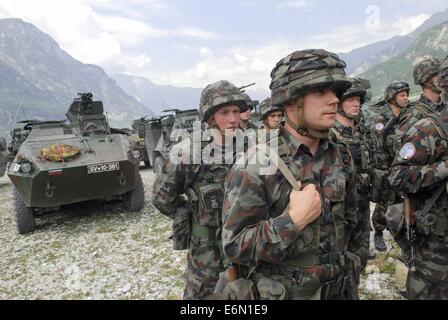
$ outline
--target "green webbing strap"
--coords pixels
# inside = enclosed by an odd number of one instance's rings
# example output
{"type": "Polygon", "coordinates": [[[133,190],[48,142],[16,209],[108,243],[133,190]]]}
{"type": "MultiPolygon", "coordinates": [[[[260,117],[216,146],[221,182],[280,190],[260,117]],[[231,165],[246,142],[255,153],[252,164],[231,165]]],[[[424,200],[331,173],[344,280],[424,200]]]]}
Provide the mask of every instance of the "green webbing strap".
{"type": "Polygon", "coordinates": [[[216,240],[216,234],[217,228],[207,227],[200,225],[196,223],[192,223],[191,233],[196,236],[201,237],[199,238],[211,241],[216,240]]]}
{"type": "MultiPolygon", "coordinates": [[[[273,159],[274,163],[280,171],[285,178],[296,191],[301,191],[297,183],[296,179],[291,171],[287,166],[281,157],[271,148],[266,144],[259,144],[255,147],[264,152],[270,159],[273,159]]],[[[317,239],[317,247],[321,246],[320,245],[320,227],[322,216],[320,216],[316,221],[310,224],[313,228],[313,232],[315,232],[315,236],[317,239]]]]}

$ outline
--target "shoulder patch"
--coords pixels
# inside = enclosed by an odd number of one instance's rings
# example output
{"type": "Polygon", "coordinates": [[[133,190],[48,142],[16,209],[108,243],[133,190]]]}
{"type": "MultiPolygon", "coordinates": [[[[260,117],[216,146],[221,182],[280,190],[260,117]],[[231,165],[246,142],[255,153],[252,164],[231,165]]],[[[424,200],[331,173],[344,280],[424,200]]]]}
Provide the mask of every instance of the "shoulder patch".
{"type": "Polygon", "coordinates": [[[416,151],[416,147],[411,143],[407,143],[403,145],[399,153],[400,157],[405,160],[408,160],[415,156],[416,151]]]}
{"type": "Polygon", "coordinates": [[[375,129],[378,131],[380,131],[384,129],[384,124],[382,123],[378,123],[375,125],[375,129]]]}

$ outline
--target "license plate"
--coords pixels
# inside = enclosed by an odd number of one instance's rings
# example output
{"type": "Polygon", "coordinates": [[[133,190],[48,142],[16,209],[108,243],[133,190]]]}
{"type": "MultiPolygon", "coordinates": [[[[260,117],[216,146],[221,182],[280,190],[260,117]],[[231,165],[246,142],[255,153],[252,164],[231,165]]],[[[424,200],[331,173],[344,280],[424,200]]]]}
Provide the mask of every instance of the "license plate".
{"type": "Polygon", "coordinates": [[[119,162],[112,162],[110,163],[96,164],[87,166],[88,175],[89,174],[91,174],[105,172],[116,171],[120,169],[119,164],[119,162]]]}

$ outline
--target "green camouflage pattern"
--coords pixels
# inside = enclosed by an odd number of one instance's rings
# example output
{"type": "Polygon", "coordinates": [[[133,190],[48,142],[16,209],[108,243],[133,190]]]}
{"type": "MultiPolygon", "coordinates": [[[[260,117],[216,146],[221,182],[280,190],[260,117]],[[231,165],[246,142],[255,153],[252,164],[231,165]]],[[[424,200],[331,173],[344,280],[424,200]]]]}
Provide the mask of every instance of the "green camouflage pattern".
{"type": "MultiPolygon", "coordinates": [[[[415,200],[417,211],[422,210],[426,203],[430,199],[432,194],[441,184],[445,185],[448,177],[448,166],[447,162],[448,152],[448,139],[432,118],[426,118],[419,121],[405,133],[402,139],[403,148],[396,155],[391,168],[391,173],[389,178],[391,186],[397,191],[411,195],[415,200]]],[[[428,213],[435,218],[435,222],[430,224],[420,219],[416,213],[417,240],[415,266],[416,271],[411,273],[407,284],[408,298],[413,299],[448,299],[448,237],[447,214],[448,210],[447,201],[448,196],[445,190],[428,213]]],[[[448,121],[448,112],[445,108],[441,115],[444,121],[448,121]]],[[[405,228],[402,228],[401,233],[397,237],[405,238],[405,228]]]]}
{"type": "Polygon", "coordinates": [[[335,54],[321,49],[308,49],[310,50],[296,51],[279,61],[271,73],[271,81],[270,85],[271,93],[271,104],[278,106],[304,95],[311,90],[330,86],[338,92],[343,92],[350,87],[350,83],[345,72],[346,63],[335,54]]]}
{"type": "Polygon", "coordinates": [[[361,105],[365,103],[366,99],[366,89],[363,84],[359,79],[355,78],[349,78],[349,79],[351,83],[351,87],[344,92],[340,99],[340,103],[341,103],[347,99],[355,96],[359,96],[361,99],[361,105]]]}
{"type": "Polygon", "coordinates": [[[281,111],[283,114],[283,109],[277,106],[275,106],[271,105],[271,99],[269,98],[267,98],[260,103],[260,120],[262,120],[263,121],[269,114],[277,111],[281,111]]]}
{"type": "MultiPolygon", "coordinates": [[[[176,221],[176,215],[181,214],[179,208],[191,208],[191,215],[187,223],[188,227],[182,231],[187,232],[191,230],[191,235],[188,243],[187,266],[184,276],[185,282],[184,299],[207,299],[212,298],[215,287],[219,277],[219,273],[224,271],[224,259],[220,242],[221,218],[221,212],[225,178],[232,164],[191,164],[185,159],[190,159],[190,153],[184,153],[181,163],[175,164],[168,158],[165,162],[160,175],[158,175],[154,183],[152,200],[154,205],[160,212],[176,221]],[[194,232],[193,225],[199,225],[202,230],[208,230],[208,234],[194,232]],[[219,194],[209,192],[210,190],[214,191],[218,190],[219,194]],[[187,194],[187,201],[184,200],[183,194],[187,194]],[[211,206],[206,205],[208,201],[212,201],[211,206]]],[[[176,146],[182,148],[180,144],[191,145],[190,140],[186,139],[176,146]]],[[[173,233],[173,241],[185,235],[173,233]]],[[[174,231],[177,229],[173,226],[174,231]]]]}
{"type": "Polygon", "coordinates": [[[274,167],[268,170],[268,159],[251,149],[246,159],[234,165],[226,178],[223,211],[223,225],[222,238],[225,255],[231,262],[255,268],[255,274],[260,273],[278,281],[286,288],[288,299],[298,299],[303,294],[302,298],[311,298],[325,281],[333,280],[340,275],[342,266],[337,259],[330,259],[331,254],[337,257],[347,249],[350,236],[357,223],[356,204],[356,184],[352,159],[348,150],[325,139],[321,140],[317,153],[313,158],[308,147],[294,139],[282,126],[276,141],[279,146],[278,154],[286,163],[297,181],[301,181],[303,186],[314,183],[322,197],[322,216],[302,230],[296,228],[289,215],[288,206],[291,187],[280,171],[274,167]],[[306,291],[307,286],[314,289],[304,293],[300,288],[306,291]],[[262,173],[261,168],[268,171],[262,173]]]}
{"type": "Polygon", "coordinates": [[[446,92],[448,91],[448,55],[443,61],[440,66],[438,74],[438,86],[446,92]]]}
{"type": "Polygon", "coordinates": [[[230,82],[226,80],[222,80],[217,82],[210,84],[204,88],[201,94],[199,112],[200,110],[200,118],[202,122],[206,122],[216,111],[218,108],[227,104],[234,104],[240,107],[241,112],[245,112],[248,108],[248,100],[240,90],[235,85],[230,82]]]}
{"type": "Polygon", "coordinates": [[[351,236],[349,244],[349,250],[359,256],[361,260],[362,269],[364,269],[367,263],[369,251],[370,221],[370,198],[369,191],[370,180],[369,176],[370,172],[369,168],[371,164],[369,153],[364,144],[365,139],[363,136],[367,129],[361,124],[356,124],[354,129],[345,126],[336,120],[335,126],[330,132],[330,139],[335,142],[343,142],[348,148],[354,161],[356,172],[357,190],[358,202],[357,206],[358,210],[358,222],[354,231],[351,236]]]}
{"type": "Polygon", "coordinates": [[[422,60],[422,61],[415,65],[413,72],[414,84],[423,86],[423,85],[429,81],[431,81],[433,77],[437,75],[441,64],[441,60],[437,58],[429,58],[429,59],[422,60]]]}
{"type": "Polygon", "coordinates": [[[407,105],[400,114],[399,119],[399,123],[395,131],[396,140],[394,146],[394,152],[396,153],[399,148],[401,148],[401,138],[405,132],[407,132],[415,123],[424,118],[429,114],[433,112],[438,112],[442,111],[443,105],[441,102],[435,103],[427,98],[422,94],[418,101],[412,102],[407,105]]]}
{"type": "Polygon", "coordinates": [[[372,179],[379,182],[375,184],[372,196],[377,191],[379,200],[376,205],[372,217],[372,224],[375,231],[381,233],[386,227],[386,218],[385,218],[387,207],[399,201],[399,199],[395,192],[391,189],[387,179],[389,172],[390,165],[392,164],[395,155],[394,148],[394,143],[396,139],[395,133],[398,123],[398,121],[387,129],[388,124],[392,121],[395,116],[391,108],[388,104],[384,104],[376,115],[370,121],[370,129],[372,133],[372,148],[375,150],[373,159],[374,171],[372,179]]]}
{"type": "Polygon", "coordinates": [[[397,94],[403,91],[406,91],[409,95],[410,89],[409,85],[407,82],[403,81],[394,81],[386,87],[384,94],[384,98],[386,102],[388,102],[394,99],[397,94]]]}

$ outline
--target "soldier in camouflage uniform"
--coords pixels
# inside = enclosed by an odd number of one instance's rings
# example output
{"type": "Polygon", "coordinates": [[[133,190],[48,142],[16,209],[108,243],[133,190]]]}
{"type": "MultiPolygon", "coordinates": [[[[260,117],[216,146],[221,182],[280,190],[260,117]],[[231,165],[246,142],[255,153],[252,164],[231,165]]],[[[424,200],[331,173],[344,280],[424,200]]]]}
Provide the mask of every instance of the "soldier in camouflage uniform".
{"type": "Polygon", "coordinates": [[[373,126],[371,129],[375,140],[375,156],[373,160],[375,168],[373,179],[372,198],[376,205],[372,217],[372,223],[375,230],[375,239],[374,237],[375,248],[380,251],[386,251],[387,248],[383,238],[383,232],[386,227],[385,215],[388,207],[400,201],[399,197],[391,189],[387,180],[389,169],[395,155],[394,151],[395,131],[397,127],[400,114],[408,102],[409,90],[410,92],[409,84],[403,81],[395,81],[386,88],[385,93],[385,98],[386,104],[381,107],[378,114],[374,117],[372,122],[373,126]]]}
{"type": "MultiPolygon", "coordinates": [[[[409,271],[406,286],[407,297],[413,300],[448,299],[448,190],[447,186],[448,176],[448,109],[445,107],[441,114],[434,113],[419,121],[402,136],[402,146],[396,155],[391,169],[390,182],[395,189],[407,195],[415,205],[415,216],[416,240],[414,244],[415,256],[408,263],[411,268],[409,271]]],[[[407,226],[402,212],[398,211],[387,217],[389,228],[400,246],[410,255],[411,244],[406,241],[407,226]]],[[[445,94],[448,90],[448,60],[440,67],[438,84],[445,94]]]]}
{"type": "Polygon", "coordinates": [[[425,118],[429,113],[436,112],[440,113],[442,110],[442,105],[440,97],[441,92],[437,85],[437,74],[442,61],[436,58],[430,58],[422,61],[415,66],[413,73],[414,79],[414,84],[422,86],[423,92],[418,101],[409,103],[404,109],[399,118],[399,124],[395,132],[396,140],[394,148],[396,154],[397,149],[401,148],[401,136],[419,120],[425,118]]]}
{"type": "Polygon", "coordinates": [[[249,129],[257,130],[257,126],[252,123],[251,118],[251,113],[255,106],[255,101],[254,101],[250,98],[248,94],[244,93],[242,93],[246,100],[248,107],[247,111],[241,113],[240,124],[239,126],[241,130],[246,131],[249,129]]]}
{"type": "Polygon", "coordinates": [[[283,111],[281,107],[271,105],[271,99],[267,98],[260,103],[260,119],[263,124],[263,128],[267,130],[268,131],[276,129],[279,129],[282,119],[283,115],[283,111]]]}
{"type": "MultiPolygon", "coordinates": [[[[188,249],[187,262],[187,268],[185,274],[185,282],[184,299],[206,299],[211,298],[220,272],[224,271],[224,266],[221,242],[221,215],[224,190],[224,180],[232,164],[222,159],[221,154],[215,154],[214,161],[191,161],[192,155],[191,145],[194,144],[195,134],[174,146],[171,153],[162,170],[162,174],[158,176],[154,184],[153,197],[153,204],[159,209],[161,213],[173,219],[173,239],[174,249],[188,249]],[[182,154],[181,161],[171,161],[174,150],[188,150],[182,154]],[[187,201],[181,196],[186,195],[187,201]]],[[[202,146],[214,144],[218,150],[222,150],[224,137],[238,128],[240,117],[240,111],[246,111],[247,107],[246,100],[237,87],[227,81],[219,81],[209,85],[202,91],[200,105],[200,115],[201,121],[216,129],[213,141],[198,141],[202,146]]]]}
{"type": "Polygon", "coordinates": [[[336,117],[335,127],[331,129],[330,134],[331,139],[336,142],[341,141],[347,145],[355,163],[356,171],[358,198],[358,223],[352,235],[349,250],[358,255],[361,259],[362,269],[366,266],[369,254],[370,220],[370,199],[369,190],[370,183],[369,174],[372,173],[368,170],[371,164],[369,158],[369,153],[366,149],[365,144],[367,129],[364,125],[358,121],[361,110],[361,106],[365,103],[366,90],[359,80],[351,78],[352,86],[341,96],[336,117]]]}
{"type": "Polygon", "coordinates": [[[337,145],[328,139],[329,129],[333,126],[339,100],[337,96],[351,86],[344,70],[346,64],[336,55],[323,50],[306,50],[295,52],[280,60],[271,73],[271,104],[283,108],[287,125],[281,127],[277,136],[268,142],[268,147],[261,153],[251,149],[243,160],[233,166],[226,180],[223,213],[223,247],[227,258],[234,263],[249,268],[248,276],[256,285],[260,299],[317,299],[342,298],[356,280],[349,272],[351,266],[360,266],[359,258],[347,252],[348,240],[357,222],[356,207],[356,185],[353,162],[347,148],[337,145]],[[270,168],[266,154],[270,154],[270,159],[278,159],[278,163],[270,168]],[[277,149],[277,158],[272,149],[277,149]],[[302,189],[295,182],[300,181],[302,189]]]}

